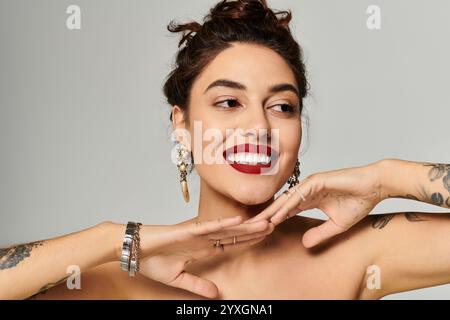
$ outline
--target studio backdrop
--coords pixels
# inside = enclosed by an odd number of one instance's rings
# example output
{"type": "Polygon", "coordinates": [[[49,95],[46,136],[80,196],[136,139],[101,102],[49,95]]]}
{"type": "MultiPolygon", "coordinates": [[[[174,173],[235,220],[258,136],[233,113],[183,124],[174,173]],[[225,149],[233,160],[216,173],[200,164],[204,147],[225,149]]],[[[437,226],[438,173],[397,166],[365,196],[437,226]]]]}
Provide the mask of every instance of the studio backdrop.
{"type": "MultiPolygon", "coordinates": [[[[180,21],[202,18],[216,1],[208,0],[156,0],[152,1],[86,0],[0,0],[0,247],[58,236],[89,227],[105,220],[123,223],[130,219],[149,224],[172,224],[196,216],[200,180],[194,172],[190,177],[191,203],[185,204],[181,195],[177,168],[171,161],[171,124],[169,120],[170,107],[163,97],[162,86],[173,64],[179,37],[167,31],[166,26],[173,19],[180,21]]],[[[449,123],[450,119],[450,21],[450,0],[401,0],[271,0],[268,4],[275,9],[291,9],[293,15],[292,32],[303,48],[311,91],[305,102],[305,115],[310,120],[301,145],[302,177],[317,172],[367,164],[388,157],[416,161],[450,163],[449,123]]],[[[445,212],[443,208],[413,201],[396,199],[385,201],[374,209],[373,213],[395,212],[401,210],[422,210],[426,212],[445,212]]],[[[450,285],[392,295],[385,298],[450,299],[450,285]]],[[[327,217],[317,209],[303,214],[323,218],[327,217]]]]}

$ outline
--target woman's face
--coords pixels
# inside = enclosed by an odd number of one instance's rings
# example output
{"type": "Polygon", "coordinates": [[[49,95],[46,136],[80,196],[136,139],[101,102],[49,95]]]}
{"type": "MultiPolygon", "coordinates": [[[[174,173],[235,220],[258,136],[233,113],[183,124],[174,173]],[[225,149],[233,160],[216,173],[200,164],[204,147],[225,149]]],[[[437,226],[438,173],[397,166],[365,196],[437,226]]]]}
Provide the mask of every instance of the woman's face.
{"type": "Polygon", "coordinates": [[[178,129],[187,129],[191,137],[191,146],[194,156],[196,170],[204,183],[218,192],[243,204],[252,205],[263,203],[271,198],[284,184],[293,171],[301,140],[302,131],[299,111],[300,99],[296,92],[298,88],[293,72],[285,61],[274,51],[265,47],[251,44],[233,43],[232,47],[221,52],[203,71],[191,87],[188,123],[184,121],[178,107],[174,106],[174,126],[178,129]]]}

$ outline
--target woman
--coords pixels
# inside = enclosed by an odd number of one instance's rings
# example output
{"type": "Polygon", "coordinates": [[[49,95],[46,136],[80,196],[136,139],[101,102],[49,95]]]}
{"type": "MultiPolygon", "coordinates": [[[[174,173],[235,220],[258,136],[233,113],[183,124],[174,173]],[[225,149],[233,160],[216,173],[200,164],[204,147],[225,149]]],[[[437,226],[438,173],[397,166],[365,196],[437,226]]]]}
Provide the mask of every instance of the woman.
{"type": "Polygon", "coordinates": [[[201,179],[200,199],[197,217],[171,226],[143,225],[140,231],[140,270],[134,278],[119,269],[125,225],[104,222],[92,228],[57,238],[0,250],[0,298],[73,299],[317,299],[378,299],[388,294],[450,282],[450,218],[446,215],[407,212],[367,216],[378,203],[387,198],[403,197],[450,208],[450,165],[418,163],[392,159],[381,160],[365,166],[320,173],[298,181],[300,175],[298,156],[302,134],[302,110],[308,87],[301,50],[289,31],[290,12],[272,12],[264,0],[221,1],[211,11],[202,25],[196,22],[168,26],[172,32],[183,32],[176,66],[164,86],[164,92],[172,108],[171,118],[178,143],[178,165],[183,194],[189,202],[187,176],[191,169],[190,154],[201,179]],[[81,290],[71,290],[66,286],[67,268],[70,264],[81,268],[81,290]],[[319,208],[331,218],[325,221],[295,215],[310,208],[319,208]],[[275,200],[274,195],[287,181],[291,188],[275,200]],[[200,133],[200,142],[195,138],[200,133]]]}

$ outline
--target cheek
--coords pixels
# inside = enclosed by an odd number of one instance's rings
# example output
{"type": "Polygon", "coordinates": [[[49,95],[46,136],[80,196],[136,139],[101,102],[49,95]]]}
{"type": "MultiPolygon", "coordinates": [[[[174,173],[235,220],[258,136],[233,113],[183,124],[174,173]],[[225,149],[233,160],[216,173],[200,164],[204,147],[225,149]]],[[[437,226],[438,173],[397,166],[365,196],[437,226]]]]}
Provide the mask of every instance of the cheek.
{"type": "Polygon", "coordinates": [[[220,127],[216,121],[212,121],[208,119],[194,120],[190,124],[191,144],[196,163],[212,164],[222,160],[222,153],[224,150],[224,144],[226,131],[225,128],[220,127]]]}
{"type": "Polygon", "coordinates": [[[284,126],[280,131],[279,137],[280,149],[284,154],[297,156],[299,149],[302,137],[302,127],[300,121],[284,126]]]}

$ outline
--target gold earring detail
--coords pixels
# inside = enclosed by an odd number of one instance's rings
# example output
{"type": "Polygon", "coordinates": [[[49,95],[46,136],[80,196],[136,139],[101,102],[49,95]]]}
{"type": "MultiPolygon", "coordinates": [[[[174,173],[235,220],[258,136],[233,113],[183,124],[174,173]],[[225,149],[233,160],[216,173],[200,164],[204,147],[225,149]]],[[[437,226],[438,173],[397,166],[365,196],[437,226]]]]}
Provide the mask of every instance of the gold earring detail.
{"type": "Polygon", "coordinates": [[[178,143],[176,147],[177,149],[176,156],[177,154],[177,165],[180,175],[180,181],[182,193],[185,202],[188,203],[190,199],[187,180],[187,176],[192,170],[192,156],[190,151],[182,144],[178,143]]]}
{"type": "Polygon", "coordinates": [[[292,176],[289,177],[288,181],[287,181],[289,185],[289,189],[298,184],[299,182],[299,178],[301,173],[300,168],[300,163],[298,159],[297,159],[294,170],[292,176]]]}

